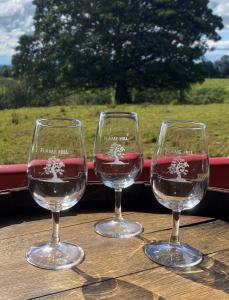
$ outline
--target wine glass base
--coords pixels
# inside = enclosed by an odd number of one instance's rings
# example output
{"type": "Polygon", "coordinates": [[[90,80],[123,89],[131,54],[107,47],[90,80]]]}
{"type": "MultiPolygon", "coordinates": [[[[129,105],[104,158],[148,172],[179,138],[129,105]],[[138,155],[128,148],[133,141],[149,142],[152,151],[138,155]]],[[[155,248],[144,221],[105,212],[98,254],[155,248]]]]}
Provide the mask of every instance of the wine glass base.
{"type": "Polygon", "coordinates": [[[48,243],[35,246],[32,246],[26,254],[26,258],[29,263],[37,267],[45,269],[57,270],[61,269],[70,268],[81,263],[84,258],[84,252],[82,248],[77,245],[72,244],[68,243],[62,243],[60,242],[56,244],[52,243],[48,243]]]}
{"type": "Polygon", "coordinates": [[[107,237],[114,238],[127,238],[135,236],[143,232],[144,229],[141,224],[129,220],[123,219],[117,220],[113,219],[111,220],[107,220],[98,222],[94,225],[94,229],[97,234],[107,237]]]}
{"type": "Polygon", "coordinates": [[[145,246],[144,249],[145,254],[153,261],[161,265],[169,267],[190,267],[194,266],[198,264],[202,261],[203,257],[202,253],[196,249],[186,244],[182,243],[176,244],[172,244],[168,242],[158,241],[160,242],[153,242],[145,246]]]}

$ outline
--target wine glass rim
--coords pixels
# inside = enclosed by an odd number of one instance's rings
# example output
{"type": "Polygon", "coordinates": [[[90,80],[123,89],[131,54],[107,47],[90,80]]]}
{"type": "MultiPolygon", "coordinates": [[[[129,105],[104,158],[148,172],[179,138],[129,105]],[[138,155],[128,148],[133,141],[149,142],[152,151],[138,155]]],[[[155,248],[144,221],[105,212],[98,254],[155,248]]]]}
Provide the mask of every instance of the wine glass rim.
{"type": "Polygon", "coordinates": [[[107,111],[109,112],[102,112],[100,113],[101,117],[103,115],[113,116],[111,115],[117,116],[121,115],[122,116],[137,116],[137,113],[135,112],[125,112],[117,111],[111,112],[107,111]]]}
{"type": "Polygon", "coordinates": [[[82,125],[80,120],[72,118],[40,118],[36,120],[37,125],[44,126],[42,127],[55,128],[77,128],[82,126],[80,125],[82,125]],[[69,124],[61,125],[61,122],[69,122],[69,124]],[[60,121],[60,124],[56,124],[56,123],[53,124],[51,123],[56,121],[60,121]]]}
{"type": "Polygon", "coordinates": [[[198,122],[190,120],[165,120],[167,121],[163,121],[162,124],[169,128],[178,128],[193,130],[201,130],[206,129],[206,125],[204,123],[200,122],[198,122]]]}

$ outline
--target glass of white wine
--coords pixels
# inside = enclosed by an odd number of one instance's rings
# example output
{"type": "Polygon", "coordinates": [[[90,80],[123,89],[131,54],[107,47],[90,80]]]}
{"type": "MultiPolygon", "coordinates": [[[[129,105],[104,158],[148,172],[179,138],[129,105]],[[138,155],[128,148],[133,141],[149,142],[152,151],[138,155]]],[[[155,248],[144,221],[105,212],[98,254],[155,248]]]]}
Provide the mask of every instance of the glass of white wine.
{"type": "Polygon", "coordinates": [[[81,122],[75,119],[67,119],[56,118],[52,119],[37,119],[29,156],[28,169],[28,186],[32,196],[38,205],[52,211],[53,229],[51,241],[31,247],[26,255],[27,261],[33,265],[41,268],[50,269],[58,269],[69,268],[80,263],[84,257],[84,252],[82,248],[77,245],[63,242],[60,242],[59,233],[59,220],[60,212],[73,206],[82,198],[86,185],[87,173],[86,156],[83,138],[81,122]]]}
{"type": "Polygon", "coordinates": [[[167,121],[162,123],[157,145],[154,157],[152,161],[151,174],[151,184],[154,195],[160,204],[172,210],[173,220],[173,227],[170,241],[166,242],[165,241],[153,242],[145,246],[145,253],[150,259],[159,264],[169,267],[190,267],[202,262],[202,253],[193,247],[179,241],[179,228],[180,214],[182,210],[190,209],[197,205],[203,198],[208,185],[209,175],[209,164],[207,140],[205,131],[206,127],[205,124],[191,121],[167,121]]]}
{"type": "Polygon", "coordinates": [[[102,180],[103,184],[115,190],[115,215],[114,219],[101,221],[95,224],[95,232],[103,236],[117,238],[125,238],[134,236],[141,233],[143,231],[143,227],[139,223],[130,220],[124,219],[121,213],[121,196],[122,190],[132,185],[137,177],[142,172],[143,157],[140,137],[138,117],[136,113],[132,112],[102,112],[100,115],[94,147],[94,166],[96,175],[102,180]]]}

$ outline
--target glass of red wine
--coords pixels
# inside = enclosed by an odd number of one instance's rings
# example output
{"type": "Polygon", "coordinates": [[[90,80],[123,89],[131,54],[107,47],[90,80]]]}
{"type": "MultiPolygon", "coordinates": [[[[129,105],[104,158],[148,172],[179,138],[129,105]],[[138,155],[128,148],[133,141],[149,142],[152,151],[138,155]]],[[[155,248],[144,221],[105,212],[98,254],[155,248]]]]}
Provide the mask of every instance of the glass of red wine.
{"type": "Polygon", "coordinates": [[[131,237],[140,234],[143,230],[142,225],[133,221],[124,219],[121,212],[121,196],[122,190],[132,185],[142,170],[143,158],[139,127],[139,123],[137,114],[133,112],[102,112],[100,116],[95,140],[94,149],[94,167],[96,175],[100,178],[104,185],[114,189],[115,193],[115,217],[110,220],[106,220],[98,222],[94,225],[95,232],[105,237],[122,238],[131,237]]]}

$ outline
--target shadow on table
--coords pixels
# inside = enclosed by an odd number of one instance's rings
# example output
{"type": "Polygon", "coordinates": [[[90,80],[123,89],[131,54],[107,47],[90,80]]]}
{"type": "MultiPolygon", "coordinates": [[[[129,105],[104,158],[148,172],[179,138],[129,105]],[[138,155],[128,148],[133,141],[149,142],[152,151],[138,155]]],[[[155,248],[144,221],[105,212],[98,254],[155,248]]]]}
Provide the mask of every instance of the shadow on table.
{"type": "MultiPolygon", "coordinates": [[[[39,206],[32,198],[27,188],[26,190],[16,191],[10,191],[6,193],[0,193],[0,228],[12,224],[16,224],[29,221],[35,221],[37,220],[51,218],[51,212],[39,206]]],[[[91,214],[101,212],[114,212],[114,191],[111,189],[101,184],[89,184],[83,197],[75,206],[65,211],[61,212],[61,218],[68,216],[74,216],[78,214],[91,213],[91,214]]],[[[152,193],[150,193],[150,200],[146,197],[141,198],[146,187],[142,184],[137,184],[124,190],[122,194],[122,206],[123,212],[144,211],[150,212],[152,213],[157,211],[161,213],[166,211],[156,200],[152,201],[152,193]]]]}
{"type": "MultiPolygon", "coordinates": [[[[42,208],[33,200],[28,190],[23,190],[17,191],[0,192],[0,226],[7,226],[7,225],[47,218],[51,217],[50,211],[42,208]]],[[[61,213],[62,217],[66,216],[86,213],[109,212],[114,212],[114,191],[111,189],[101,184],[90,183],[87,187],[84,195],[77,205],[68,210],[61,213]]],[[[153,195],[151,188],[149,185],[142,183],[137,183],[123,191],[122,196],[122,208],[124,212],[132,211],[152,213],[167,213],[171,214],[171,211],[160,205],[153,195]]],[[[229,217],[228,213],[229,207],[229,193],[213,191],[208,191],[204,199],[193,209],[181,213],[186,214],[205,216],[216,218],[227,221],[229,221],[229,217]]]]}
{"type": "Polygon", "coordinates": [[[133,284],[120,279],[106,277],[98,278],[89,275],[78,268],[74,267],[71,269],[81,276],[86,280],[82,288],[82,292],[86,300],[93,300],[124,299],[128,300],[129,299],[134,300],[134,299],[138,300],[142,298],[142,299],[157,300],[165,300],[164,298],[149,291],[143,288],[133,284]]]}
{"type": "Polygon", "coordinates": [[[212,257],[205,257],[202,263],[195,267],[193,267],[189,269],[168,269],[173,271],[177,274],[185,278],[209,287],[220,290],[226,293],[229,293],[229,266],[217,260],[212,257]]]}
{"type": "MultiPolygon", "coordinates": [[[[205,256],[202,263],[194,267],[184,269],[176,268],[165,268],[172,272],[173,272],[182,277],[200,284],[216,289],[220,290],[226,293],[229,293],[229,266],[226,264],[214,258],[215,257],[205,256]]],[[[144,242],[145,245],[154,241],[154,239],[150,240],[140,234],[139,236],[134,237],[144,242]]],[[[144,252],[144,246],[143,249],[144,252]]]]}

